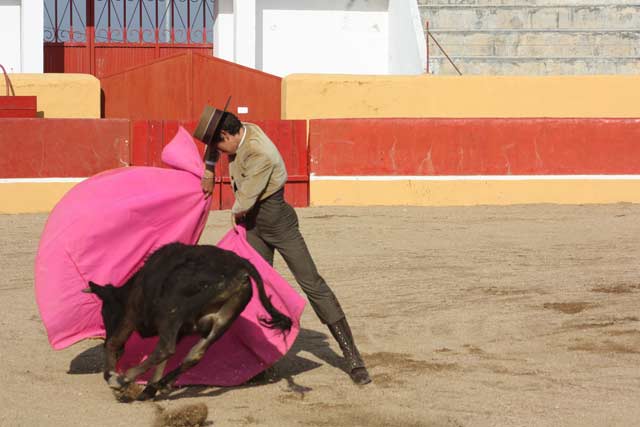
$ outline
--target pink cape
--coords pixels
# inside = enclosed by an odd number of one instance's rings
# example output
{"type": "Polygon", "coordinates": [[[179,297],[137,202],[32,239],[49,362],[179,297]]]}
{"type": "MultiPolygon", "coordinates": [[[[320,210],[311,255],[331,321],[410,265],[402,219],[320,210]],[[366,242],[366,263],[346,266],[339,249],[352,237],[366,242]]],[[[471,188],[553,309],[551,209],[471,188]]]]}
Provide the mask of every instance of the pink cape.
{"type": "MultiPolygon", "coordinates": [[[[87,338],[105,336],[101,313],[101,301],[94,295],[81,292],[90,280],[99,284],[121,285],[140,268],[149,254],[164,244],[176,241],[195,245],[203,231],[211,201],[204,199],[200,185],[203,164],[191,135],[181,127],[174,138],[163,150],[162,160],[174,169],[135,167],[110,170],[92,177],[77,185],[65,195],[51,212],[41,238],[35,264],[35,285],[36,301],[52,347],[59,350],[87,338]]],[[[241,228],[238,233],[231,231],[220,243],[221,247],[233,250],[252,261],[265,280],[266,289],[276,307],[293,319],[294,326],[286,337],[261,326],[254,315],[262,313],[259,302],[252,300],[240,319],[215,346],[210,349],[198,368],[180,378],[178,384],[196,384],[234,385],[245,381],[275,362],[291,347],[299,330],[299,321],[305,302],[246,242],[241,228]],[[234,372],[223,372],[233,364],[234,372]]],[[[131,336],[121,363],[122,367],[138,359],[153,346],[148,339],[142,345],[137,336],[131,336]]],[[[194,337],[186,337],[179,345],[176,354],[168,365],[174,367],[175,359],[186,353],[194,337]]]]}

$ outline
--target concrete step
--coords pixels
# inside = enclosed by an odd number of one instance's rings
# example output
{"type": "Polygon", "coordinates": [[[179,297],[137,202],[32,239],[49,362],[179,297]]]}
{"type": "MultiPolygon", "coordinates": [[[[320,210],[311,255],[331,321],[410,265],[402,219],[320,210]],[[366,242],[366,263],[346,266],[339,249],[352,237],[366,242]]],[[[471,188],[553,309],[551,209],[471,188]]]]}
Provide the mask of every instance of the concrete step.
{"type": "MultiPolygon", "coordinates": [[[[483,56],[536,57],[583,57],[587,56],[636,57],[640,56],[640,31],[558,30],[488,30],[477,31],[450,30],[430,32],[450,56],[478,57],[483,56]]],[[[430,39],[430,55],[437,55],[441,52],[430,39]]]]}
{"type": "MultiPolygon", "coordinates": [[[[510,57],[486,57],[482,58],[454,57],[452,59],[463,75],[572,75],[623,74],[640,74],[640,57],[632,58],[602,57],[564,58],[532,58],[510,57]]],[[[445,57],[430,57],[430,73],[438,75],[457,75],[456,71],[445,57]]]]}
{"type": "Polygon", "coordinates": [[[544,5],[540,6],[528,5],[505,5],[487,6],[465,5],[425,5],[420,7],[422,22],[428,21],[431,30],[465,29],[470,30],[501,29],[569,29],[636,30],[640,29],[640,3],[636,4],[598,5],[544,5]]]}

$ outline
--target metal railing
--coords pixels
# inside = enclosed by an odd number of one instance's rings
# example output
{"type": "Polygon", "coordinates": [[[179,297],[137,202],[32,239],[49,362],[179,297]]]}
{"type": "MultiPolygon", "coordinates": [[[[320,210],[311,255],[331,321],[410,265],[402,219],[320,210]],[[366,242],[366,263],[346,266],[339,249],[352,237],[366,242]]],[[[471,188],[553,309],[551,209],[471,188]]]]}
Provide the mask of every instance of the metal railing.
{"type": "Polygon", "coordinates": [[[430,47],[429,39],[431,39],[453,67],[459,75],[463,75],[459,69],[452,60],[444,49],[430,31],[429,28],[429,21],[425,21],[426,48],[426,73],[428,74],[430,73],[430,69],[429,65],[430,61],[430,50],[429,45],[430,47]]]}

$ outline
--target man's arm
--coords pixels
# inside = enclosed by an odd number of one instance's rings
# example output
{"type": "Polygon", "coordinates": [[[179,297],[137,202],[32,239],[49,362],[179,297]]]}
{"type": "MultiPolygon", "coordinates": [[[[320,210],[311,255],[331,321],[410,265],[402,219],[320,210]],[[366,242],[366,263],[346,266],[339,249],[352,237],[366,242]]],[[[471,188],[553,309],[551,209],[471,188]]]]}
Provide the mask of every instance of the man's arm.
{"type": "Polygon", "coordinates": [[[236,216],[241,216],[254,206],[260,196],[265,190],[268,184],[274,167],[272,162],[267,155],[260,153],[251,153],[245,161],[248,166],[246,173],[247,177],[242,183],[240,188],[238,188],[235,194],[235,202],[232,208],[232,213],[236,216]]]}
{"type": "Polygon", "coordinates": [[[201,182],[203,192],[207,198],[212,194],[214,186],[215,180],[215,164],[219,157],[218,149],[211,149],[210,145],[207,146],[204,157],[205,161],[205,168],[201,182]]]}

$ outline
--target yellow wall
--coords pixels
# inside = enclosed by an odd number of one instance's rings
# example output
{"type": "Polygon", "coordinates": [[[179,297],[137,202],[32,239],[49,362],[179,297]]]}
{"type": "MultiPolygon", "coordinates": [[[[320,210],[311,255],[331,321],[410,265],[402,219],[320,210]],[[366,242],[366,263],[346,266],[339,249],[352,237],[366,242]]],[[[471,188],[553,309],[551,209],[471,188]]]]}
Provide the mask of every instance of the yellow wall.
{"type": "MultiPolygon", "coordinates": [[[[16,95],[22,95],[37,96],[37,109],[40,117],[51,118],[101,118],[100,81],[92,75],[84,74],[62,74],[46,73],[44,74],[9,74],[16,95]]],[[[0,77],[0,95],[7,93],[4,79],[0,77]]]]}
{"type": "Polygon", "coordinates": [[[50,212],[66,192],[70,190],[78,182],[10,182],[8,183],[0,183],[0,214],[32,213],[41,212],[50,212]]]}
{"type": "Polygon", "coordinates": [[[418,117],[456,117],[460,118],[483,117],[640,117],[640,76],[462,76],[436,76],[430,75],[404,76],[324,75],[293,74],[283,79],[282,92],[282,119],[418,117]]]}
{"type": "Polygon", "coordinates": [[[507,181],[491,180],[409,181],[312,181],[310,188],[310,200],[312,206],[338,206],[342,205],[355,206],[379,205],[448,206],[529,204],[534,203],[579,204],[612,203],[623,202],[640,203],[640,180],[591,180],[587,179],[569,180],[561,179],[507,181]]]}
{"type": "MultiPolygon", "coordinates": [[[[374,205],[399,206],[403,205],[422,206],[457,206],[527,204],[534,203],[580,204],[629,202],[640,203],[640,180],[576,180],[551,179],[547,180],[497,181],[480,180],[474,181],[345,181],[312,181],[310,185],[310,200],[312,206],[363,206],[374,205]]],[[[52,182],[50,183],[0,183],[0,214],[50,212],[58,201],[77,183],[73,182],[52,182]]]]}

